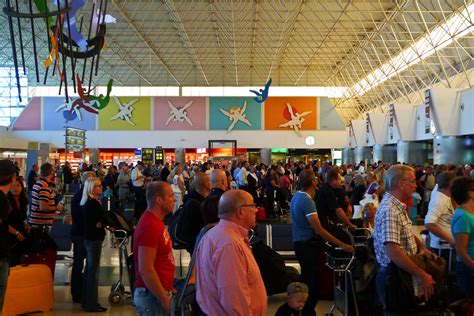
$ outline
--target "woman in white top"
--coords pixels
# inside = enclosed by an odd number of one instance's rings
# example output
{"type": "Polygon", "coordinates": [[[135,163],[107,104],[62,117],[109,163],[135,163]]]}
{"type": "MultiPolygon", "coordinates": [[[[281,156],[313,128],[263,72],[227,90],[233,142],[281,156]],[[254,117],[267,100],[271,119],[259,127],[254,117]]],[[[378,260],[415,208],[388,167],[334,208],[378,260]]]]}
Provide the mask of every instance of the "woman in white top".
{"type": "Polygon", "coordinates": [[[186,190],[184,182],[184,178],[182,174],[182,167],[180,163],[177,163],[173,171],[174,174],[172,187],[176,198],[175,211],[183,202],[183,200],[185,193],[186,190]]]}

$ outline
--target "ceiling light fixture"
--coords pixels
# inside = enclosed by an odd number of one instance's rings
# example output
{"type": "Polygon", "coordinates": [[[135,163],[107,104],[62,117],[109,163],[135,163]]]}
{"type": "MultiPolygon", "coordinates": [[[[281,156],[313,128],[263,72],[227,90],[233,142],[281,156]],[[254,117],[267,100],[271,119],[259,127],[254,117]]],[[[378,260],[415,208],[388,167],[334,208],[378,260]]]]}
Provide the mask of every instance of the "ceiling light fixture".
{"type": "Polygon", "coordinates": [[[474,4],[471,4],[465,9],[458,13],[455,13],[444,22],[436,27],[430,32],[424,35],[380,67],[373,71],[352,87],[344,97],[349,98],[355,95],[361,96],[371,89],[377,86],[411,66],[416,64],[449,45],[456,39],[467,35],[474,31],[474,26],[471,21],[474,14],[474,4]]]}

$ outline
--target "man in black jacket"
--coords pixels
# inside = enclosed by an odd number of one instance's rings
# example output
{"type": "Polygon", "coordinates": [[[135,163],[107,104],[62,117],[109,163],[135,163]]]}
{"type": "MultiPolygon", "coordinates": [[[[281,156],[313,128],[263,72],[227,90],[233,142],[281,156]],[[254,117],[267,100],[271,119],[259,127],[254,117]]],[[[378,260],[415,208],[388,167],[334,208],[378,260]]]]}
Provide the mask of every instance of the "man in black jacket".
{"type": "Polygon", "coordinates": [[[170,166],[171,165],[167,162],[161,171],[160,176],[161,180],[166,182],[167,180],[168,175],[170,174],[170,169],[169,171],[170,166]]]}
{"type": "Polygon", "coordinates": [[[190,242],[190,246],[187,250],[192,255],[196,238],[200,231],[205,225],[201,212],[201,204],[209,194],[211,187],[209,176],[206,173],[200,172],[195,175],[193,182],[194,190],[184,197],[184,203],[183,217],[182,230],[189,233],[186,239],[190,242]]]}
{"type": "Polygon", "coordinates": [[[10,185],[16,180],[16,172],[15,165],[9,160],[0,160],[0,311],[2,310],[5,296],[9,272],[9,266],[10,246],[8,242],[9,238],[8,225],[8,216],[11,206],[6,196],[10,189],[10,185]]]}
{"type": "Polygon", "coordinates": [[[63,193],[68,192],[69,192],[69,187],[73,180],[73,176],[69,161],[66,161],[62,171],[63,175],[63,183],[64,181],[63,193]]]}
{"type": "Polygon", "coordinates": [[[86,180],[90,178],[95,178],[96,174],[92,171],[88,171],[82,175],[81,180],[82,185],[79,191],[75,193],[71,201],[71,214],[72,218],[71,237],[73,245],[73,263],[71,277],[71,294],[74,303],[81,303],[82,295],[84,261],[86,257],[86,250],[84,244],[83,212],[83,208],[80,203],[83,193],[83,186],[86,180]]]}

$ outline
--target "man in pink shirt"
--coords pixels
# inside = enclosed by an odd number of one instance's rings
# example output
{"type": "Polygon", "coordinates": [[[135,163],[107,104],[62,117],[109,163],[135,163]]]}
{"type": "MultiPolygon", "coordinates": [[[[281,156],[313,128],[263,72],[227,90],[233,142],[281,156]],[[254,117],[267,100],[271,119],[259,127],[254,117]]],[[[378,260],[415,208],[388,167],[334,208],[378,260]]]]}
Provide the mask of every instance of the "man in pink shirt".
{"type": "Polygon", "coordinates": [[[267,295],[260,272],[249,245],[248,231],[255,226],[257,209],[250,194],[242,190],[231,190],[224,193],[219,201],[218,214],[220,222],[203,237],[198,247],[196,257],[196,278],[197,302],[204,313],[210,316],[234,315],[250,316],[266,315],[267,303],[267,295]]]}

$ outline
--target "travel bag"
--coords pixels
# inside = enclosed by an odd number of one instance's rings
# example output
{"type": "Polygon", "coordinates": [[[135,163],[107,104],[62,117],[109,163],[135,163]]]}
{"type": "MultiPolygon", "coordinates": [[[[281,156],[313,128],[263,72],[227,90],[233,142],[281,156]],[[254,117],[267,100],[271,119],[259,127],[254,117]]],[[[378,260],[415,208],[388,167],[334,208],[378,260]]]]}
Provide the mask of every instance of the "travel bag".
{"type": "Polygon", "coordinates": [[[2,315],[7,316],[11,316],[36,312],[48,312],[53,308],[54,296],[53,280],[50,269],[46,265],[38,264],[20,265],[11,268],[8,280],[2,315]]]}

